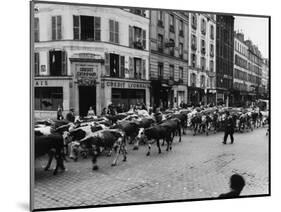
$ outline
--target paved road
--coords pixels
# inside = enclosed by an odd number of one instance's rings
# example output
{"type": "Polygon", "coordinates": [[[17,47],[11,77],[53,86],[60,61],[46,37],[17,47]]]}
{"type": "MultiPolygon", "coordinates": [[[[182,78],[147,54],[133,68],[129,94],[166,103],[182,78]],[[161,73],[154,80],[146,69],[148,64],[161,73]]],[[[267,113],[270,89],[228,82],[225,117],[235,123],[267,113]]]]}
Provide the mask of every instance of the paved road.
{"type": "Polygon", "coordinates": [[[56,176],[53,176],[51,171],[47,172],[43,171],[41,167],[47,162],[43,158],[36,161],[35,202],[35,208],[44,208],[110,204],[169,200],[217,197],[221,193],[227,192],[229,177],[234,173],[239,173],[243,175],[246,181],[246,185],[241,195],[268,194],[268,137],[265,135],[266,129],[256,129],[252,132],[239,134],[235,134],[235,144],[222,145],[222,133],[214,134],[208,136],[202,135],[198,135],[193,137],[189,131],[181,143],[177,143],[177,138],[175,138],[172,152],[167,152],[163,149],[162,154],[158,154],[156,146],[152,146],[151,156],[145,156],[147,149],[142,145],[139,151],[133,151],[131,145],[129,148],[128,161],[124,162],[120,161],[116,167],[111,167],[112,158],[104,157],[100,157],[98,161],[100,168],[98,171],[91,171],[92,166],[90,159],[82,159],[77,162],[66,162],[67,171],[56,176]]]}

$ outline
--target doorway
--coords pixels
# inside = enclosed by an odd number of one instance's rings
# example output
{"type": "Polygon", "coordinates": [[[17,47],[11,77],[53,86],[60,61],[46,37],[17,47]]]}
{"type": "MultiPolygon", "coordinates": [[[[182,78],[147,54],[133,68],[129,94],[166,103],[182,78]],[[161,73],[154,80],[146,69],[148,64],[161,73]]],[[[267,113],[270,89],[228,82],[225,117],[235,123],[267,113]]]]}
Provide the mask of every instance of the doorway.
{"type": "Polygon", "coordinates": [[[96,115],[96,86],[79,86],[79,115],[83,117],[83,116],[87,116],[88,111],[90,106],[92,107],[96,115]]]}

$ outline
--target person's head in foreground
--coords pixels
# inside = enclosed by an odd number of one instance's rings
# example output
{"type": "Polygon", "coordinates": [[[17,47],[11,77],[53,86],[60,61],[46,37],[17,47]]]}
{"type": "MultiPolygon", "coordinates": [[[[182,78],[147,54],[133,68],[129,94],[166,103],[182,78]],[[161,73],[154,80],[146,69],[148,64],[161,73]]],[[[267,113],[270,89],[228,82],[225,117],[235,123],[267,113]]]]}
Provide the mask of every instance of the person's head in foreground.
{"type": "Polygon", "coordinates": [[[243,189],[245,185],[245,181],[244,179],[241,175],[237,174],[233,174],[230,178],[230,185],[231,191],[227,193],[222,194],[218,197],[221,198],[229,198],[238,197],[243,189]]]}

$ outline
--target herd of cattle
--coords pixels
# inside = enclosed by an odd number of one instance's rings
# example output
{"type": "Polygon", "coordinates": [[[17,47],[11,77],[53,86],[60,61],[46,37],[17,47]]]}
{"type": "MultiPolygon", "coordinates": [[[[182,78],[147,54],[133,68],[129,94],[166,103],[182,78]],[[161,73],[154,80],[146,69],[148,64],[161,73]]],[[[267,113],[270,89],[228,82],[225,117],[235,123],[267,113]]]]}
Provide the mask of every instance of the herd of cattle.
{"type": "Polygon", "coordinates": [[[137,150],[141,144],[147,145],[148,149],[146,155],[149,156],[152,144],[156,142],[158,149],[158,153],[161,153],[161,146],[167,145],[165,150],[169,152],[172,148],[172,144],[175,136],[178,136],[178,142],[181,142],[181,135],[186,134],[185,130],[188,129],[192,130],[194,136],[199,133],[204,133],[207,135],[211,132],[215,132],[223,130],[226,116],[226,110],[230,112],[235,123],[236,131],[240,132],[247,131],[251,131],[256,127],[260,127],[269,123],[268,114],[256,110],[232,108],[215,108],[200,109],[200,108],[168,110],[163,113],[154,114],[150,114],[145,110],[140,110],[128,113],[122,113],[112,116],[108,115],[99,117],[86,117],[81,120],[78,116],[74,123],[63,120],[56,121],[48,120],[36,121],[34,128],[35,132],[35,158],[48,154],[48,163],[44,170],[48,170],[54,157],[56,160],[56,167],[53,174],[57,174],[59,168],[65,171],[64,161],[67,155],[76,161],[79,156],[85,157],[92,155],[93,170],[98,169],[97,162],[98,155],[105,153],[109,156],[114,152],[115,154],[112,165],[116,165],[120,154],[123,154],[123,161],[127,161],[127,148],[128,144],[133,145],[133,149],[137,150]],[[162,139],[162,144],[159,143],[162,139]]]}

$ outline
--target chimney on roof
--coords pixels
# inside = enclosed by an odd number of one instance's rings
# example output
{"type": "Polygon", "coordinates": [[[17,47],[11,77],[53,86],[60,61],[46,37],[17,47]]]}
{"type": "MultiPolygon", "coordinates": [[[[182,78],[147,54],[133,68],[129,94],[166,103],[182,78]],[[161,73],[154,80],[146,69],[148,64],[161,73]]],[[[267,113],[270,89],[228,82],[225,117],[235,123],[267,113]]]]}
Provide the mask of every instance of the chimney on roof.
{"type": "Polygon", "coordinates": [[[240,32],[237,33],[237,37],[240,41],[244,42],[244,34],[240,32]]]}

